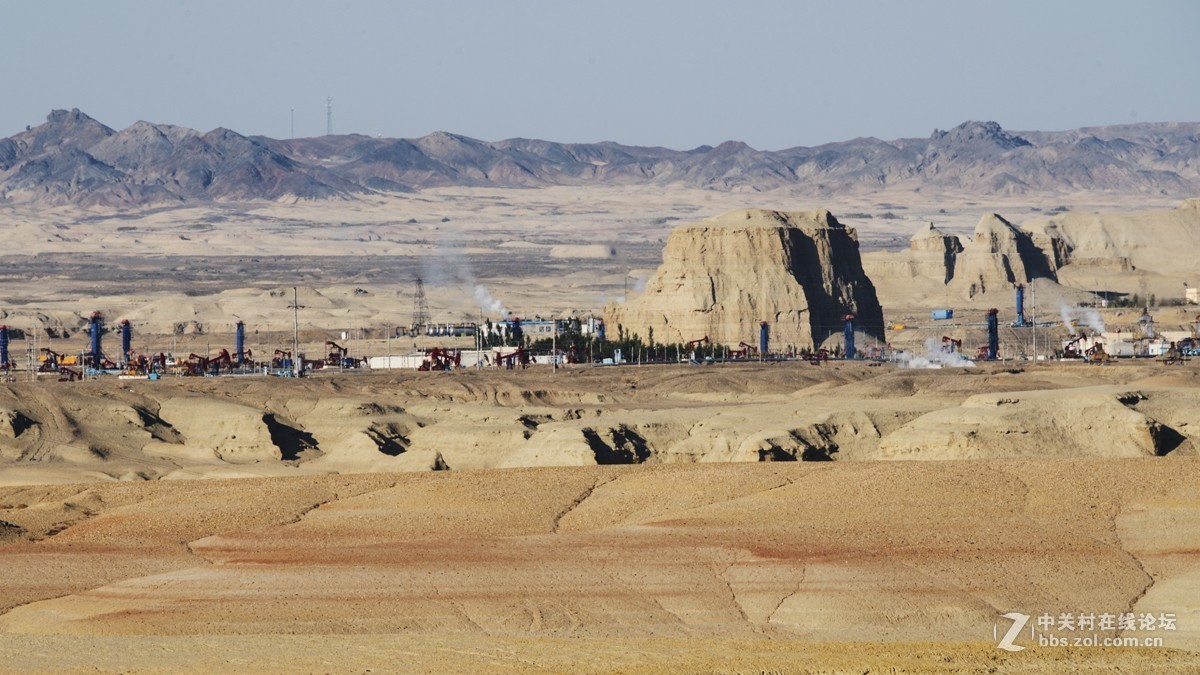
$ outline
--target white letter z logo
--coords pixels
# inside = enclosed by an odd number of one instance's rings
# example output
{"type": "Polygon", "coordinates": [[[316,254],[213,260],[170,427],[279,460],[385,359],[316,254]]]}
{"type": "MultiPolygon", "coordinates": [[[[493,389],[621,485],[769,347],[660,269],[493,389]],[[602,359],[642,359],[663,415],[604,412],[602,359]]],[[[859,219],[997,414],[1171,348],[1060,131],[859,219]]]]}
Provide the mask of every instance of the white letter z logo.
{"type": "Polygon", "coordinates": [[[1017,652],[1022,651],[1024,647],[1014,644],[1014,641],[1018,636],[1030,618],[1031,616],[1015,612],[1003,614],[1002,617],[1012,620],[1013,624],[998,644],[999,648],[1012,652],[1017,652]]]}

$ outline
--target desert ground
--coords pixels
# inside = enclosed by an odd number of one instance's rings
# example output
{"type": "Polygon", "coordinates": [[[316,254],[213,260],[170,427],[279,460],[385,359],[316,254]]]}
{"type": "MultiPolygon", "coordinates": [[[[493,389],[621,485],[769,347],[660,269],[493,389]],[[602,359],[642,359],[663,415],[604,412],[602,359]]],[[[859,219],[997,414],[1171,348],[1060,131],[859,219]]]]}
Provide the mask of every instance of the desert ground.
{"type": "MultiPolygon", "coordinates": [[[[408,671],[431,672],[1185,672],[1200,669],[1200,568],[1196,564],[1200,414],[1197,361],[1170,366],[1149,359],[1101,365],[1024,360],[925,369],[897,363],[799,362],[543,367],[509,371],[319,373],[311,378],[234,377],[62,382],[17,370],[0,390],[0,671],[16,672],[408,671]],[[1006,614],[1173,614],[1175,629],[1120,631],[1120,637],[1163,637],[1161,646],[1043,647],[1023,633],[1020,653],[997,649],[1006,614]]],[[[439,344],[437,338],[385,338],[412,318],[414,276],[423,277],[434,321],[478,320],[477,286],[518,316],[585,316],[638,291],[662,259],[663,243],[674,226],[741,208],[829,209],[856,229],[863,252],[900,251],[926,222],[963,237],[993,211],[1019,223],[1061,208],[1074,212],[1171,209],[1179,200],[1100,194],[1015,196],[983,200],[899,191],[818,203],[781,190],[762,193],[662,188],[554,188],[532,190],[446,188],[345,202],[224,204],[133,213],[0,206],[11,244],[0,258],[0,322],[19,332],[10,349],[20,365],[31,346],[75,354],[87,347],[83,325],[91,311],[132,322],[138,352],[209,353],[232,346],[233,322],[244,320],[256,355],[292,345],[292,287],[298,288],[301,350],[316,354],[346,331],[356,355],[372,356],[439,344]]],[[[906,296],[880,292],[888,322],[908,324],[887,340],[916,351],[948,329],[927,324],[931,298],[906,296]]],[[[986,304],[964,306],[958,333],[973,350],[986,304]]],[[[1028,357],[1031,334],[1004,328],[1002,352],[1028,357]]],[[[1157,311],[1164,328],[1194,325],[1194,307],[1157,311]]],[[[1136,311],[1104,310],[1112,326],[1133,325],[1136,311]]],[[[1048,327],[1039,336],[1044,354],[1066,331],[1048,327]]]]}
{"type": "Polygon", "coordinates": [[[26,524],[26,534],[9,537],[2,550],[7,576],[0,644],[6,670],[292,671],[559,672],[1060,672],[1066,670],[1185,672],[1198,668],[1194,553],[1197,467],[1192,458],[993,461],[590,467],[6,488],[4,515],[26,524]],[[1178,614],[1180,629],[1155,648],[1039,648],[1013,654],[997,650],[992,635],[999,611],[1056,611],[1168,611],[1178,614]]]}
{"type": "Polygon", "coordinates": [[[335,374],[301,380],[252,378],[13,383],[6,388],[0,554],[8,580],[0,597],[0,648],[7,670],[213,671],[366,670],[537,672],[864,672],[1059,672],[1065,668],[1181,672],[1200,667],[1200,617],[1195,566],[1197,381],[1195,366],[1168,367],[1152,362],[1094,366],[1081,363],[930,369],[827,363],[542,368],[510,372],[335,374]],[[1162,647],[1037,647],[1011,654],[994,646],[999,614],[1012,611],[1033,615],[1068,612],[1173,614],[1177,630],[1122,635],[1163,638],[1162,647]]]}

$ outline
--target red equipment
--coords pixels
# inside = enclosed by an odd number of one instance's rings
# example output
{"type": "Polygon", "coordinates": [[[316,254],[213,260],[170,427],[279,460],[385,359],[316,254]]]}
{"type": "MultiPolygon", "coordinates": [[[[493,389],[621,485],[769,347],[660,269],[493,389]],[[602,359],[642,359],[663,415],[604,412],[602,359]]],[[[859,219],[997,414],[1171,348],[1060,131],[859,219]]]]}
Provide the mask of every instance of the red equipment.
{"type": "Polygon", "coordinates": [[[461,352],[458,350],[452,351],[442,348],[435,348],[427,352],[426,358],[418,368],[419,371],[449,371],[459,366],[461,361],[461,352]]]}
{"type": "Polygon", "coordinates": [[[348,350],[331,340],[327,340],[324,345],[329,349],[325,361],[325,365],[335,367],[341,366],[348,352],[348,350]]]}
{"type": "Polygon", "coordinates": [[[1079,350],[1077,346],[1080,341],[1084,339],[1085,335],[1083,331],[1080,331],[1080,334],[1072,339],[1063,346],[1063,358],[1084,358],[1085,355],[1079,350]]]}
{"type": "Polygon", "coordinates": [[[503,364],[506,369],[513,369],[517,363],[523,368],[529,364],[530,360],[528,353],[522,347],[517,347],[515,351],[507,355],[498,357],[497,360],[497,365],[503,364]]]}
{"type": "Polygon", "coordinates": [[[800,355],[807,360],[812,365],[821,365],[822,361],[827,362],[829,359],[829,353],[827,349],[822,348],[814,352],[805,352],[800,355]]]}

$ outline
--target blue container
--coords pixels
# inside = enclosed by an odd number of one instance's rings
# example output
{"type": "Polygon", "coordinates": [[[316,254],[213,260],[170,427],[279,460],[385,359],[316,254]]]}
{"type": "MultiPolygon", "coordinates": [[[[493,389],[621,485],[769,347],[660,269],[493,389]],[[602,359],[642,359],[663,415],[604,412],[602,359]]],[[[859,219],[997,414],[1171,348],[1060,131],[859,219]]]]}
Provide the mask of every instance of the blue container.
{"type": "Polygon", "coordinates": [[[953,318],[953,309],[939,309],[931,311],[931,318],[934,320],[947,320],[953,318]]]}

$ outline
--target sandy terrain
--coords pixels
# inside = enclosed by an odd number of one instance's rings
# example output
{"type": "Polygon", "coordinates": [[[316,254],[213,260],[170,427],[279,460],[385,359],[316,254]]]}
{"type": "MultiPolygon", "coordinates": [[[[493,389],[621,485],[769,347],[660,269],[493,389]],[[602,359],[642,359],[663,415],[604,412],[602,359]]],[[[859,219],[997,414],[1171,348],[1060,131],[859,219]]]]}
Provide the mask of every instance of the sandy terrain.
{"type": "Polygon", "coordinates": [[[740,465],[564,468],[10,488],[0,491],[3,518],[23,529],[0,545],[8,582],[0,599],[0,649],[6,669],[260,670],[645,671],[819,671],[973,672],[993,668],[1055,673],[1068,664],[1147,672],[1200,668],[1200,635],[1194,555],[1198,468],[1195,460],[1179,458],[740,465]],[[1179,620],[1160,648],[1088,649],[1031,648],[1013,655],[993,647],[997,613],[1172,611],[1179,620]]]}
{"type": "Polygon", "coordinates": [[[649,367],[333,376],[298,381],[243,378],[9,384],[0,505],[0,557],[9,580],[0,596],[0,653],[12,669],[254,670],[655,671],[663,670],[856,672],[892,667],[902,672],[971,672],[996,667],[1054,673],[1068,663],[1138,671],[1200,668],[1200,606],[1194,557],[1200,471],[1190,430],[1198,428],[1195,367],[1051,365],[932,370],[787,364],[649,367]],[[1164,647],[997,650],[992,635],[999,613],[1175,613],[1178,630],[1161,632],[1164,647]],[[827,458],[839,461],[782,463],[777,460],[827,458]]]}
{"type": "Polygon", "coordinates": [[[257,476],[285,476],[372,471],[418,471],[640,463],[686,463],[821,460],[856,461],[910,459],[1196,456],[1200,426],[1200,374],[1192,364],[1170,367],[1147,361],[1098,367],[1078,362],[1020,367],[1002,364],[934,370],[862,363],[812,366],[806,363],[571,367],[552,374],[547,366],[515,371],[331,373],[301,380],[265,377],[173,378],[157,381],[21,382],[0,387],[0,484],[257,476]]]}

